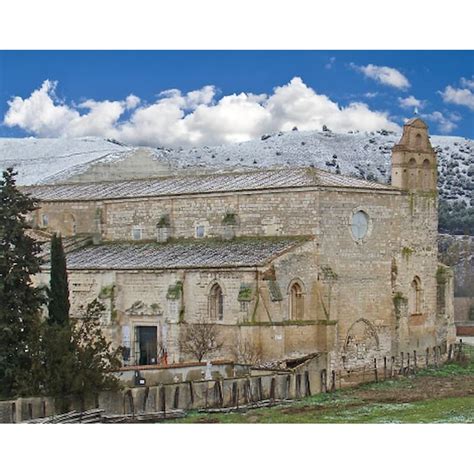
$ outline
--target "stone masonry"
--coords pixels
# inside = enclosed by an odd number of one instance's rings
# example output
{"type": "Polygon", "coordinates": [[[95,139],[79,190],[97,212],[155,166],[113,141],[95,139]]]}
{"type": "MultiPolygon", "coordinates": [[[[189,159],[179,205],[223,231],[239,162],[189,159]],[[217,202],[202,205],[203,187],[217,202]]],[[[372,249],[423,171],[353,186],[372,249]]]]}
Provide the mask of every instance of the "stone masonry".
{"type": "MultiPolygon", "coordinates": [[[[36,228],[74,238],[90,236],[94,244],[68,253],[73,316],[81,306],[98,297],[108,307],[103,317],[104,328],[113,342],[127,348],[126,364],[137,364],[143,350],[139,328],[156,327],[156,353],[149,363],[158,363],[164,351],[169,362],[185,362],[190,356],[181,352],[178,345],[184,327],[203,320],[216,324],[224,345],[218,357],[239,359],[238,347],[251,347],[265,361],[326,352],[329,371],[365,365],[375,358],[422,354],[454,343],[452,272],[437,261],[437,225],[436,156],[430,144],[426,125],[419,118],[406,123],[403,136],[393,153],[392,187],[310,169],[275,170],[178,178],[159,178],[117,183],[96,183],[30,187],[28,191],[41,200],[41,207],[32,218],[36,228]]],[[[38,280],[48,283],[47,265],[38,280]]]]}

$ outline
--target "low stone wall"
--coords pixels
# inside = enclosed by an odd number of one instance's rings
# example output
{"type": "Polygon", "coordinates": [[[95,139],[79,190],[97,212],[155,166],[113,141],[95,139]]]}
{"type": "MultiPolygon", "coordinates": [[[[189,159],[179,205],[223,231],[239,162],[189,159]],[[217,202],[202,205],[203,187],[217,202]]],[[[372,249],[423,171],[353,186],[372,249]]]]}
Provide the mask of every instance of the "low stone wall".
{"type": "Polygon", "coordinates": [[[458,346],[453,344],[448,347],[445,344],[421,351],[403,352],[396,356],[377,357],[372,359],[372,364],[338,370],[333,370],[327,374],[327,381],[326,385],[328,391],[359,385],[363,383],[381,381],[396,377],[399,375],[406,375],[428,367],[436,367],[456,357],[458,346]]]}
{"type": "MultiPolygon", "coordinates": [[[[95,399],[86,401],[84,409],[101,408],[108,414],[113,415],[155,413],[178,409],[188,410],[239,406],[262,400],[297,399],[323,392],[331,391],[374,381],[380,381],[415,372],[426,367],[440,365],[450,359],[455,359],[460,345],[440,345],[419,354],[415,351],[388,357],[374,358],[370,365],[337,370],[327,370],[328,364],[327,354],[320,354],[292,369],[280,370],[254,370],[246,375],[208,380],[192,380],[175,383],[162,383],[152,386],[128,388],[118,392],[103,392],[95,399]]],[[[0,423],[14,423],[55,414],[55,406],[54,399],[37,397],[0,402],[0,423]]],[[[81,406],[78,400],[70,400],[69,409],[81,410],[81,406]]]]}
{"type": "MultiPolygon", "coordinates": [[[[117,373],[119,378],[127,387],[135,387],[135,375],[138,371],[141,377],[145,379],[145,385],[150,386],[164,384],[202,380],[207,369],[206,363],[184,363],[180,364],[171,364],[168,366],[132,366],[126,367],[117,373]]],[[[219,379],[233,377],[241,377],[247,375],[250,371],[250,367],[241,364],[237,364],[227,361],[213,361],[211,367],[211,375],[213,379],[219,379]]]]}
{"type": "MultiPolygon", "coordinates": [[[[77,398],[68,400],[70,410],[76,410],[97,408],[104,409],[105,413],[113,415],[148,413],[178,409],[186,410],[207,408],[230,407],[270,399],[289,399],[300,398],[318,393],[322,390],[320,372],[326,368],[327,359],[325,354],[320,354],[293,369],[277,371],[256,371],[251,374],[223,378],[217,371],[215,380],[192,380],[175,383],[162,383],[150,386],[129,388],[116,392],[102,392],[94,399],[86,400],[84,407],[77,398]]],[[[27,398],[0,402],[0,423],[15,423],[56,414],[54,398],[27,398]]],[[[180,367],[173,367],[168,370],[175,371],[180,367]]],[[[238,370],[244,370],[244,367],[236,366],[238,370]]]]}

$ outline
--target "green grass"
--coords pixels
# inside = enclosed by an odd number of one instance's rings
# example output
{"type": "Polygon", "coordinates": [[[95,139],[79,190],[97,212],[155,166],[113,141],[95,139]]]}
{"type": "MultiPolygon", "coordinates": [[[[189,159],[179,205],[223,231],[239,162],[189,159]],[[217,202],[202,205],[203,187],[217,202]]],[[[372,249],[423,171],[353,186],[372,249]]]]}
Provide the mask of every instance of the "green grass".
{"type": "Polygon", "coordinates": [[[428,368],[420,370],[417,374],[388,380],[377,383],[373,382],[353,388],[315,395],[291,404],[250,410],[245,412],[222,414],[211,414],[190,412],[187,417],[176,421],[182,423],[474,423],[474,397],[469,389],[474,383],[474,350],[467,348],[467,358],[460,362],[450,362],[438,368],[428,368]],[[460,390],[460,396],[438,395],[437,388],[440,384],[441,387],[456,385],[460,390]],[[425,391],[430,385],[436,395],[428,399],[422,399],[425,391]],[[419,394],[418,398],[412,401],[415,390],[419,394]],[[408,402],[403,400],[409,398],[408,402]]]}
{"type": "Polygon", "coordinates": [[[186,423],[201,422],[222,423],[372,423],[474,423],[474,397],[461,397],[403,403],[370,403],[362,404],[356,399],[331,400],[321,403],[308,400],[298,405],[294,404],[288,407],[276,407],[251,410],[246,413],[215,414],[211,415],[194,412],[184,419],[178,421],[186,423]]]}

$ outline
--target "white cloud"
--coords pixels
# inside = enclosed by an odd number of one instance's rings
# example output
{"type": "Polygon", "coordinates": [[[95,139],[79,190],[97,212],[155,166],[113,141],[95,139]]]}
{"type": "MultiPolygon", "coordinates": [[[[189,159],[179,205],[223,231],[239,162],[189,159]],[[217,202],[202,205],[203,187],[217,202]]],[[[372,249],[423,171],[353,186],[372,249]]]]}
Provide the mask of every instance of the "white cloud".
{"type": "Polygon", "coordinates": [[[336,60],[336,58],[334,57],[330,57],[328,63],[325,64],[325,69],[332,69],[333,66],[336,60]]]}
{"type": "Polygon", "coordinates": [[[125,99],[125,101],[127,110],[130,110],[135,108],[139,105],[141,101],[140,98],[132,94],[125,99]]]}
{"type": "Polygon", "coordinates": [[[466,87],[472,89],[474,89],[474,74],[471,79],[467,79],[463,77],[460,79],[461,86],[466,87]]]}
{"type": "Polygon", "coordinates": [[[9,101],[9,108],[4,119],[4,124],[11,127],[17,126],[40,137],[62,137],[97,136],[113,138],[131,144],[157,146],[185,146],[226,143],[243,141],[258,137],[262,134],[282,130],[291,130],[295,125],[301,130],[320,130],[325,123],[331,130],[344,132],[349,130],[372,131],[382,128],[399,131],[399,126],[391,120],[387,112],[373,111],[365,103],[353,102],[343,108],[326,96],[318,93],[304,83],[301,78],[295,77],[287,84],[275,88],[272,95],[245,93],[226,95],[216,101],[216,87],[208,86],[186,93],[173,89],[159,93],[155,102],[150,104],[144,103],[136,95],[129,95],[124,101],[86,100],[78,105],[68,105],[59,102],[55,95],[56,82],[46,81],[27,98],[15,97],[9,101]],[[126,110],[132,111],[125,121],[122,116],[126,110]]]}
{"type": "MultiPolygon", "coordinates": [[[[444,102],[458,105],[462,105],[467,107],[472,110],[474,110],[474,94],[471,90],[467,89],[458,89],[448,85],[444,91],[440,92],[444,102]]],[[[466,80],[465,85],[471,81],[466,80]]]]}
{"type": "Polygon", "coordinates": [[[407,78],[399,71],[397,69],[385,66],[378,66],[371,64],[366,65],[368,66],[359,66],[351,63],[351,67],[361,72],[367,77],[372,79],[382,84],[400,89],[406,89],[410,87],[410,84],[407,78]]]}
{"type": "Polygon", "coordinates": [[[364,97],[369,98],[374,98],[378,96],[379,94],[379,92],[366,92],[364,95],[364,97]]]}
{"type": "Polygon", "coordinates": [[[406,109],[419,108],[423,108],[425,102],[416,98],[412,95],[409,96],[405,98],[398,97],[399,106],[402,108],[406,109]]]}
{"type": "Polygon", "coordinates": [[[421,115],[422,118],[436,123],[438,128],[440,132],[448,134],[452,132],[458,125],[454,122],[460,121],[462,117],[460,115],[451,113],[448,117],[444,116],[441,112],[437,111],[432,112],[434,113],[426,114],[421,115]]]}

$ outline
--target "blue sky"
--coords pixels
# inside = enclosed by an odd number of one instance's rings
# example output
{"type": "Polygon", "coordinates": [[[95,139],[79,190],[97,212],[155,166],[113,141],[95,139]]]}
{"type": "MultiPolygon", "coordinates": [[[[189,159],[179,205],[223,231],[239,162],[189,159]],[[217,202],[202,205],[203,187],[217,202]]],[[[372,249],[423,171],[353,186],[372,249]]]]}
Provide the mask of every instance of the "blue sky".
{"type": "Polygon", "coordinates": [[[300,129],[317,129],[325,122],[334,130],[392,128],[402,125],[405,118],[413,116],[415,109],[428,123],[432,134],[458,135],[474,138],[474,51],[2,51],[0,55],[0,137],[38,136],[43,137],[96,135],[109,137],[136,144],[173,146],[222,143],[250,139],[262,133],[296,126],[300,129]]]}

